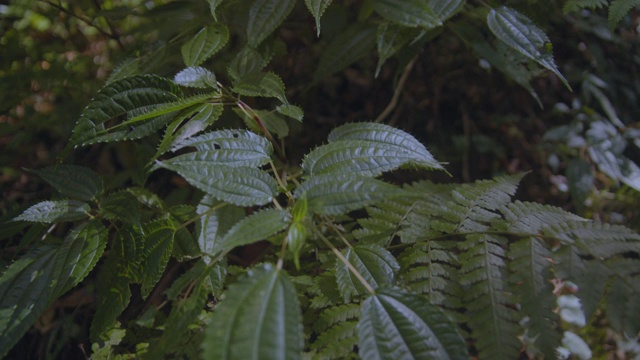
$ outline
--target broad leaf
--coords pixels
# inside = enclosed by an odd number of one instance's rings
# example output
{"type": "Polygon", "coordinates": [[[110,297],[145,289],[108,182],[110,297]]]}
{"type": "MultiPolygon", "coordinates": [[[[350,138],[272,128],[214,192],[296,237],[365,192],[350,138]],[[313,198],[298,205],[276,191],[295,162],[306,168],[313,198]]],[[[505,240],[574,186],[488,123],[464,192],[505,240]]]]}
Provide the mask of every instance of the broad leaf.
{"type": "Polygon", "coordinates": [[[378,56],[378,62],[376,68],[375,76],[377,77],[383,64],[413,38],[417,35],[414,29],[409,28],[387,22],[382,22],[377,28],[376,41],[378,56]]]}
{"type": "Polygon", "coordinates": [[[181,51],[185,65],[190,67],[199,65],[223,47],[227,42],[229,38],[229,32],[226,26],[220,23],[212,23],[202,29],[190,40],[181,47],[181,51]]]}
{"type": "Polygon", "coordinates": [[[68,221],[74,221],[86,218],[89,216],[90,206],[84,202],[73,200],[58,200],[54,201],[44,201],[36,204],[28,208],[20,215],[13,220],[16,221],[25,221],[49,223],[68,221]]]}
{"type": "Polygon", "coordinates": [[[175,232],[176,230],[171,221],[165,220],[158,220],[143,227],[142,234],[144,237],[144,248],[141,253],[140,266],[140,271],[142,286],[142,295],[146,298],[162,275],[168,262],[172,252],[175,232]]]}
{"type": "Polygon", "coordinates": [[[546,34],[534,24],[530,19],[518,12],[502,5],[501,7],[491,10],[487,18],[487,24],[496,37],[525,56],[533,60],[559,77],[564,84],[571,90],[569,83],[560,72],[555,64],[552,54],[547,49],[547,45],[550,41],[546,34]]]}
{"type": "Polygon", "coordinates": [[[316,28],[318,37],[320,36],[321,28],[321,18],[327,7],[331,4],[332,0],[305,0],[305,4],[315,20],[316,28]]]}
{"type": "Polygon", "coordinates": [[[269,156],[273,151],[272,146],[267,139],[250,131],[239,129],[235,130],[221,130],[207,133],[193,138],[187,139],[176,145],[172,150],[175,151],[185,147],[193,147],[198,150],[202,151],[213,150],[242,150],[251,151],[269,156]]]}
{"type": "Polygon", "coordinates": [[[197,207],[196,212],[201,216],[196,228],[198,236],[198,244],[202,253],[210,255],[204,257],[204,263],[209,264],[211,260],[210,256],[213,256],[220,251],[221,247],[219,243],[222,238],[229,230],[232,226],[245,217],[245,213],[243,209],[234,205],[226,204],[214,199],[209,195],[205,195],[197,207]]]}
{"type": "Polygon", "coordinates": [[[188,164],[188,165],[159,162],[157,166],[177,172],[192,185],[220,200],[241,206],[263,205],[272,201],[277,192],[277,183],[269,174],[261,170],[250,167],[233,167],[211,163],[188,164]]]}
{"type": "Polygon", "coordinates": [[[300,107],[293,105],[288,104],[284,104],[276,107],[276,111],[280,113],[281,114],[301,122],[303,119],[304,115],[303,111],[300,107]]]}
{"type": "Polygon", "coordinates": [[[289,213],[283,210],[277,209],[267,209],[253,214],[238,222],[233,226],[219,242],[217,247],[222,250],[228,250],[238,246],[250,244],[261,240],[265,240],[286,228],[291,221],[291,217],[289,213]]]}
{"type": "Polygon", "coordinates": [[[237,82],[241,82],[258,86],[261,80],[264,75],[261,71],[266,65],[268,63],[268,59],[266,59],[255,49],[249,47],[245,47],[239,51],[229,65],[228,71],[230,76],[237,82]]]}
{"type": "Polygon", "coordinates": [[[216,307],[208,327],[203,344],[203,357],[207,359],[250,360],[297,360],[301,358],[304,344],[304,336],[301,313],[296,290],[287,275],[270,264],[264,264],[248,271],[237,283],[231,285],[224,295],[224,300],[216,307]]]}
{"type": "Polygon", "coordinates": [[[384,172],[396,169],[402,166],[412,166],[433,169],[442,169],[441,165],[435,160],[422,144],[410,135],[402,131],[383,124],[365,123],[356,123],[344,125],[332,131],[329,137],[330,143],[314,150],[305,157],[302,166],[304,171],[312,175],[334,173],[338,174],[355,173],[366,176],[377,176],[384,172]]]}
{"type": "Polygon", "coordinates": [[[135,225],[140,225],[141,217],[141,213],[139,207],[139,203],[136,197],[131,192],[125,191],[120,191],[108,195],[100,201],[100,214],[106,218],[112,220],[118,220],[135,225]]]}
{"type": "Polygon", "coordinates": [[[200,166],[221,165],[232,167],[258,167],[269,162],[270,158],[263,148],[260,148],[254,144],[249,148],[243,148],[225,149],[221,148],[217,149],[197,151],[177,156],[173,158],[164,161],[163,163],[168,166],[177,166],[185,168],[190,167],[195,168],[200,166]]]}
{"type": "Polygon", "coordinates": [[[429,6],[438,17],[441,21],[445,21],[453,16],[462,9],[466,1],[464,0],[428,0],[427,2],[429,6]]]}
{"type": "Polygon", "coordinates": [[[398,288],[384,288],[365,300],[362,305],[360,322],[358,324],[359,352],[360,358],[373,360],[380,359],[468,359],[467,348],[465,341],[459,334],[455,325],[439,308],[429,304],[424,297],[406,292],[398,288]]]}
{"type": "Polygon", "coordinates": [[[42,178],[62,194],[68,196],[82,200],[91,200],[102,193],[103,187],[102,178],[94,171],[86,167],[71,165],[59,165],[37,170],[32,171],[42,178]]]}
{"type": "Polygon", "coordinates": [[[201,67],[189,67],[184,69],[174,76],[174,82],[183,86],[199,88],[210,88],[217,89],[218,85],[214,74],[208,70],[201,67]]]}
{"type": "MultiPolygon", "coordinates": [[[[372,244],[352,246],[342,251],[345,257],[362,276],[370,286],[374,289],[384,286],[393,284],[397,273],[400,269],[400,265],[392,254],[380,246],[372,244]]],[[[352,296],[362,295],[367,293],[365,288],[356,277],[342,261],[336,261],[336,277],[338,286],[345,301],[345,303],[349,303],[352,296]]]]}
{"type": "Polygon", "coordinates": [[[412,27],[421,27],[427,29],[432,29],[443,24],[435,12],[430,8],[427,0],[407,0],[399,2],[392,0],[375,0],[373,4],[374,9],[380,16],[397,24],[412,27]]]}
{"type": "MultiPolygon", "coordinates": [[[[253,112],[258,118],[267,130],[270,133],[282,138],[287,136],[289,132],[289,128],[285,120],[275,112],[262,110],[253,110],[253,112]]],[[[263,130],[258,123],[253,114],[245,112],[236,108],[234,110],[242,119],[249,129],[258,133],[263,132],[263,130]]]]}
{"type": "Polygon", "coordinates": [[[314,81],[320,81],[326,77],[345,68],[351,64],[363,58],[368,55],[375,44],[375,28],[361,23],[356,23],[337,35],[324,49],[320,58],[318,67],[314,75],[314,81]]]}
{"type": "Polygon", "coordinates": [[[83,146],[97,142],[114,141],[139,138],[154,132],[171,120],[171,116],[162,116],[133,124],[129,127],[122,128],[121,123],[141,115],[147,114],[159,106],[178,101],[181,95],[181,91],[177,85],[170,80],[152,75],[136,75],[112,83],[101,89],[84,110],[73,131],[70,143],[75,146],[83,146]],[[107,128],[106,123],[111,120],[119,120],[117,125],[107,128]]]}
{"type": "Polygon", "coordinates": [[[204,130],[216,121],[222,113],[223,109],[222,105],[206,103],[195,107],[189,111],[185,111],[179,116],[168,126],[163,139],[159,147],[155,158],[170,150],[174,151],[182,147],[181,143],[187,141],[194,135],[204,130]]]}
{"type": "Polygon", "coordinates": [[[249,12],[249,20],[247,26],[247,39],[250,46],[255,48],[280,25],[294,8],[296,0],[254,0],[249,12]]]}
{"type": "Polygon", "coordinates": [[[285,86],[281,78],[272,72],[266,73],[256,73],[251,77],[234,82],[233,91],[234,91],[241,95],[255,97],[274,97],[283,102],[286,102],[285,93],[285,86]]]}
{"type": "Polygon", "coordinates": [[[79,283],[92,269],[100,258],[106,245],[107,237],[106,229],[98,222],[91,222],[80,225],[67,236],[59,247],[44,245],[36,247],[12,264],[0,277],[0,356],[4,356],[32,325],[50,303],[65,292],[79,283]]]}
{"type": "Polygon", "coordinates": [[[398,196],[404,196],[408,194],[399,188],[381,181],[368,177],[349,175],[326,174],[312,177],[301,185],[296,191],[295,195],[299,198],[305,194],[308,201],[308,206],[310,211],[315,213],[327,215],[338,215],[367,206],[382,200],[398,196]]]}

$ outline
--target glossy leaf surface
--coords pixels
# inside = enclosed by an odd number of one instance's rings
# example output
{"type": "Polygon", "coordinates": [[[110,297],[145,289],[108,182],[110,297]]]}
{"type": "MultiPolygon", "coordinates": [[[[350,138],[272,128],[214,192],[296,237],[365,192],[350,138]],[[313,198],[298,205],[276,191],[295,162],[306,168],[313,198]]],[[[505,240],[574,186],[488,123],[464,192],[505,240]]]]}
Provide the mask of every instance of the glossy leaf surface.
{"type": "Polygon", "coordinates": [[[181,47],[181,51],[183,58],[185,64],[190,67],[199,65],[223,47],[227,42],[229,38],[229,32],[226,26],[220,23],[213,23],[200,30],[195,36],[181,47]]]}
{"type": "Polygon", "coordinates": [[[73,200],[56,200],[54,201],[44,201],[36,204],[28,208],[20,215],[13,220],[18,221],[25,221],[50,223],[79,220],[88,217],[90,209],[89,205],[84,202],[73,200]]]}
{"type": "Polygon", "coordinates": [[[267,209],[253,214],[235,224],[219,242],[218,247],[224,250],[232,249],[237,246],[246,245],[261,240],[265,240],[271,236],[285,229],[292,220],[288,212],[278,209],[267,209]]]}

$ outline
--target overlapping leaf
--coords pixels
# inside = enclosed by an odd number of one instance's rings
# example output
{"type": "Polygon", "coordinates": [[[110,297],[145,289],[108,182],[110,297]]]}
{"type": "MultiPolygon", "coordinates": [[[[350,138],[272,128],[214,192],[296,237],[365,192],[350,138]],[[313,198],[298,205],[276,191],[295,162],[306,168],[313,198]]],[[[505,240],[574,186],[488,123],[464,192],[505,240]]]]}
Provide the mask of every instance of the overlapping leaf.
{"type": "Polygon", "coordinates": [[[491,10],[487,18],[487,24],[496,37],[528,58],[536,62],[553,73],[570,89],[568,82],[560,72],[555,63],[552,55],[547,49],[547,44],[550,44],[550,40],[543,31],[533,24],[531,20],[522,14],[505,6],[491,10]]]}
{"type": "Polygon", "coordinates": [[[175,75],[174,80],[177,84],[184,86],[199,88],[210,88],[217,89],[218,86],[215,75],[210,71],[206,69],[201,67],[196,66],[194,67],[189,67],[184,69],[175,75]]]}
{"type": "MultiPolygon", "coordinates": [[[[196,210],[199,215],[202,215],[197,225],[198,242],[201,252],[212,256],[221,250],[220,242],[221,238],[228,232],[230,228],[245,216],[244,209],[230,204],[222,206],[220,201],[216,200],[209,195],[205,195],[198,206],[196,210]]],[[[204,260],[206,264],[209,264],[210,258],[205,256],[204,260]]]]}
{"type": "Polygon", "coordinates": [[[359,356],[364,359],[468,359],[466,343],[457,331],[456,325],[438,308],[430,304],[421,296],[409,293],[399,288],[384,288],[365,300],[362,305],[360,321],[358,325],[359,349],[359,356]]]}
{"type": "Polygon", "coordinates": [[[221,238],[217,245],[220,250],[228,250],[238,246],[250,244],[262,240],[266,240],[271,236],[285,229],[291,223],[291,218],[289,213],[280,209],[268,209],[253,214],[238,222],[227,232],[225,236],[221,238]]]}
{"type": "Polygon", "coordinates": [[[208,327],[203,344],[203,356],[208,359],[249,360],[296,360],[301,358],[304,342],[301,313],[296,290],[286,274],[269,263],[250,270],[237,282],[229,287],[224,296],[224,300],[217,306],[208,327]]]}
{"type": "Polygon", "coordinates": [[[396,169],[402,166],[411,166],[432,169],[442,169],[441,165],[437,162],[420,142],[406,132],[382,124],[368,123],[354,123],[344,125],[333,130],[329,136],[330,143],[319,147],[308,154],[304,159],[302,167],[304,171],[311,175],[335,173],[336,174],[353,173],[366,176],[377,176],[384,172],[396,169]]]}
{"type": "Polygon", "coordinates": [[[160,144],[155,158],[165,153],[170,150],[174,151],[182,147],[181,143],[186,141],[196,134],[204,130],[216,121],[222,113],[223,109],[222,105],[206,103],[194,107],[187,111],[185,111],[179,116],[168,126],[164,136],[160,144]]]}
{"type": "Polygon", "coordinates": [[[300,197],[304,193],[308,201],[308,207],[311,212],[328,215],[334,215],[343,214],[366,206],[382,200],[399,196],[407,195],[402,189],[378,180],[368,177],[353,175],[324,174],[324,175],[315,176],[304,182],[296,191],[295,196],[300,197]]]}
{"type": "Polygon", "coordinates": [[[229,32],[226,26],[220,23],[212,23],[202,29],[191,39],[181,47],[181,51],[184,62],[187,66],[198,66],[223,47],[227,42],[229,38],[229,32]]]}
{"type": "MultiPolygon", "coordinates": [[[[357,245],[346,249],[342,252],[344,256],[349,262],[362,276],[367,283],[374,289],[385,286],[394,284],[396,274],[400,270],[400,266],[393,255],[379,245],[369,244],[367,245],[357,245]]],[[[354,296],[366,294],[366,289],[344,263],[338,261],[336,264],[336,277],[338,286],[346,303],[354,296]]]]}
{"type": "Polygon", "coordinates": [[[94,171],[85,167],[73,165],[59,165],[33,171],[62,194],[74,198],[81,200],[91,200],[100,195],[103,189],[102,178],[94,171]]]}
{"type": "Polygon", "coordinates": [[[249,20],[247,26],[247,34],[248,42],[251,47],[256,47],[279,26],[280,26],[287,16],[294,8],[296,0],[255,0],[252,5],[249,12],[249,20]]]}
{"type": "Polygon", "coordinates": [[[66,221],[73,221],[88,218],[90,207],[87,203],[75,200],[56,200],[54,201],[44,201],[36,204],[28,208],[24,212],[14,219],[14,221],[25,221],[51,223],[66,221]]]}
{"type": "Polygon", "coordinates": [[[330,75],[343,69],[349,65],[367,56],[375,44],[375,28],[361,23],[357,23],[352,25],[338,35],[331,41],[323,51],[319,61],[318,67],[314,75],[314,81],[319,81],[330,75]]]}
{"type": "Polygon", "coordinates": [[[421,27],[427,29],[431,29],[442,25],[441,20],[429,5],[427,0],[408,0],[400,2],[392,0],[376,0],[373,4],[375,11],[381,16],[395,23],[406,26],[413,27],[421,27]]]}

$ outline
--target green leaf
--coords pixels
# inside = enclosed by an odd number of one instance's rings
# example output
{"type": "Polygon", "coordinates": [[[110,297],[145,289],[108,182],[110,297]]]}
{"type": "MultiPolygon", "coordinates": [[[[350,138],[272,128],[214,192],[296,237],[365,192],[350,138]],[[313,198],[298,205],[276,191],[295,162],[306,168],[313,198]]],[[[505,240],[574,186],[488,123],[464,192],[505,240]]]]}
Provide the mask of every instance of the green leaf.
{"type": "Polygon", "coordinates": [[[560,72],[555,64],[552,54],[546,50],[546,46],[550,41],[546,34],[534,24],[530,19],[518,12],[502,5],[501,7],[491,10],[487,18],[487,24],[496,37],[523,55],[539,64],[554,73],[564,83],[567,88],[571,89],[568,82],[560,72]]]}
{"type": "MultiPolygon", "coordinates": [[[[287,136],[289,132],[289,128],[286,121],[276,113],[272,111],[258,110],[253,110],[256,116],[260,119],[264,126],[270,133],[282,138],[287,136]]],[[[258,133],[263,131],[251,114],[249,114],[239,109],[235,108],[234,110],[242,119],[249,129],[258,133]]]]}
{"type": "Polygon", "coordinates": [[[422,144],[410,135],[402,131],[383,124],[367,123],[355,123],[341,126],[332,131],[329,136],[330,143],[319,147],[311,152],[304,158],[302,167],[304,171],[311,175],[334,173],[338,174],[347,173],[355,173],[366,176],[377,176],[384,172],[396,169],[404,165],[433,169],[442,169],[441,165],[435,160],[422,144]]]}
{"type": "MultiPolygon", "coordinates": [[[[232,167],[258,167],[269,162],[270,158],[266,150],[254,143],[243,142],[242,144],[235,144],[235,148],[214,148],[211,150],[205,150],[188,153],[163,161],[164,166],[175,166],[185,168],[196,168],[202,166],[222,165],[232,167]],[[240,145],[250,145],[246,148],[241,148],[240,145]]],[[[225,142],[223,138],[219,143],[225,142]]]]}
{"type": "MultiPolygon", "coordinates": [[[[373,289],[393,284],[397,273],[400,269],[400,265],[392,254],[380,246],[373,244],[367,244],[363,245],[357,245],[343,250],[342,253],[345,257],[356,269],[373,289]]],[[[336,264],[336,275],[337,283],[345,303],[349,303],[352,296],[367,294],[367,290],[343,262],[339,261],[336,264]]]]}
{"type": "Polygon", "coordinates": [[[603,6],[607,5],[607,0],[568,0],[563,7],[563,11],[566,15],[566,13],[575,12],[585,8],[599,8],[603,6]]]}
{"type": "Polygon", "coordinates": [[[305,4],[312,15],[314,17],[317,31],[317,36],[320,37],[321,27],[321,17],[324,13],[328,6],[331,4],[332,0],[305,0],[305,4]]]}
{"type": "Polygon", "coordinates": [[[557,307],[553,293],[553,287],[551,283],[553,276],[550,272],[551,264],[551,255],[541,240],[530,237],[514,242],[510,247],[508,255],[510,259],[509,268],[512,273],[509,279],[512,284],[513,291],[518,297],[522,312],[528,317],[527,328],[527,337],[533,339],[536,346],[546,358],[551,359],[556,356],[556,349],[561,345],[561,335],[556,326],[560,319],[554,310],[557,307]]]}
{"type": "Polygon", "coordinates": [[[41,314],[55,299],[80,282],[90,272],[102,255],[107,241],[107,231],[98,221],[92,221],[81,225],[70,232],[59,247],[43,245],[32,248],[29,252],[11,265],[0,277],[0,357],[4,356],[32,325],[41,314]]]}
{"type": "Polygon", "coordinates": [[[163,219],[147,224],[143,227],[142,233],[144,237],[144,247],[141,253],[140,265],[142,288],[142,297],[146,298],[162,275],[170,258],[172,252],[175,232],[176,230],[171,221],[163,219]]]}
{"type": "Polygon", "coordinates": [[[317,82],[322,80],[328,76],[343,69],[368,55],[375,44],[375,27],[370,26],[360,23],[355,23],[336,36],[321,53],[318,67],[314,75],[314,81],[317,82]]]}
{"type": "Polygon", "coordinates": [[[161,155],[170,150],[175,151],[185,145],[181,144],[186,141],[196,134],[204,130],[216,121],[222,113],[223,109],[223,105],[206,103],[195,107],[190,111],[186,112],[177,118],[168,126],[163,139],[157,151],[156,158],[161,155]],[[187,122],[180,126],[187,118],[187,122]]]}
{"type": "Polygon", "coordinates": [[[614,0],[610,2],[608,20],[611,29],[614,29],[617,24],[624,18],[630,10],[636,7],[640,6],[640,0],[614,0]]]}
{"type": "Polygon", "coordinates": [[[205,195],[200,202],[196,209],[197,214],[202,215],[197,225],[198,242],[201,252],[209,255],[203,259],[208,266],[212,257],[221,250],[220,241],[224,235],[228,232],[231,227],[245,217],[245,213],[242,208],[231,205],[221,206],[222,202],[216,200],[209,195],[205,195]]]}
{"type": "Polygon", "coordinates": [[[132,125],[130,129],[122,129],[108,133],[125,121],[147,113],[164,104],[178,101],[181,95],[181,89],[170,80],[152,75],[138,75],[113,82],[101,89],[84,110],[73,131],[70,143],[75,146],[84,146],[99,142],[114,141],[139,138],[151,134],[166,124],[171,118],[167,116],[140,122],[132,125]],[[119,120],[117,124],[109,129],[104,125],[111,120],[119,120]]]}
{"type": "Polygon", "coordinates": [[[118,220],[135,225],[139,225],[141,220],[141,214],[137,198],[130,192],[125,191],[121,191],[110,194],[101,200],[99,210],[101,215],[110,220],[118,220]]]}
{"type": "Polygon", "coordinates": [[[20,215],[12,220],[17,221],[28,221],[35,222],[52,223],[68,221],[74,221],[86,218],[89,216],[90,206],[84,202],[73,200],[57,200],[55,201],[44,201],[36,204],[28,208],[20,215]]]}
{"type": "Polygon", "coordinates": [[[407,0],[400,2],[392,0],[375,0],[373,4],[374,9],[380,16],[397,24],[412,27],[421,27],[428,30],[442,25],[441,21],[433,10],[429,6],[427,0],[407,0]]]}
{"type": "Polygon", "coordinates": [[[274,97],[283,102],[286,102],[285,91],[285,86],[281,78],[272,72],[264,73],[254,74],[254,78],[243,79],[235,82],[233,88],[234,91],[241,95],[256,97],[274,97]]]}
{"type": "Polygon", "coordinates": [[[247,36],[248,44],[252,47],[256,47],[279,26],[280,26],[288,15],[294,8],[296,0],[254,0],[249,12],[249,20],[247,26],[247,36]]]}
{"type": "Polygon", "coordinates": [[[455,324],[438,308],[429,304],[427,300],[419,295],[408,293],[398,288],[384,288],[365,300],[362,305],[361,316],[357,329],[359,340],[359,356],[364,359],[468,359],[467,346],[464,340],[459,334],[455,324]]]}
{"type": "Polygon", "coordinates": [[[291,223],[291,217],[289,213],[283,210],[277,209],[267,209],[255,213],[236,223],[217,244],[220,250],[229,250],[235,247],[250,244],[261,240],[265,240],[286,228],[291,223]]]}
{"type": "Polygon", "coordinates": [[[382,22],[377,28],[376,41],[378,56],[378,61],[375,74],[376,78],[378,76],[383,64],[413,38],[417,35],[414,29],[412,29],[399,25],[394,24],[387,22],[382,22]]]}
{"type": "Polygon", "coordinates": [[[183,164],[175,164],[164,162],[158,162],[158,166],[177,172],[192,185],[220,200],[241,206],[263,205],[272,201],[277,192],[277,183],[269,174],[261,170],[245,166],[233,167],[213,163],[183,164]]]}
{"type": "Polygon", "coordinates": [[[293,105],[288,104],[284,104],[276,107],[276,111],[281,114],[296,120],[300,122],[302,122],[304,115],[303,111],[300,107],[293,105]]]}
{"type": "Polygon", "coordinates": [[[180,85],[189,87],[202,88],[209,88],[218,89],[218,85],[214,74],[208,70],[201,67],[187,67],[174,76],[174,82],[180,85]]]}
{"type": "Polygon", "coordinates": [[[304,182],[295,192],[296,197],[300,198],[304,193],[308,201],[308,206],[310,211],[315,213],[327,215],[337,215],[346,213],[353,210],[359,209],[385,199],[401,196],[407,196],[406,192],[399,188],[381,181],[368,177],[349,175],[324,174],[324,175],[315,176],[304,182]]]}
{"type": "Polygon", "coordinates": [[[466,2],[465,0],[427,0],[428,5],[438,17],[442,22],[452,17],[462,9],[466,2]]]}
{"type": "Polygon", "coordinates": [[[42,178],[62,194],[68,196],[82,200],[93,200],[97,196],[101,194],[103,190],[103,185],[102,178],[94,171],[86,167],[71,165],[59,165],[37,170],[31,171],[42,178]]]}
{"type": "Polygon", "coordinates": [[[259,86],[261,80],[264,75],[261,71],[266,65],[268,63],[268,59],[266,59],[255,49],[249,47],[245,47],[238,52],[236,56],[229,65],[228,71],[230,76],[237,82],[241,82],[255,86],[259,86]]]}
{"type": "Polygon", "coordinates": [[[301,358],[304,344],[304,336],[300,306],[298,302],[296,290],[287,275],[270,264],[264,264],[248,271],[237,283],[231,285],[224,295],[224,300],[216,307],[208,327],[203,344],[203,357],[207,359],[250,360],[297,360],[301,358]]]}
{"type": "Polygon", "coordinates": [[[180,48],[185,65],[190,67],[199,65],[217,52],[226,44],[229,39],[229,32],[226,26],[220,23],[212,23],[202,29],[191,39],[180,48]]]}

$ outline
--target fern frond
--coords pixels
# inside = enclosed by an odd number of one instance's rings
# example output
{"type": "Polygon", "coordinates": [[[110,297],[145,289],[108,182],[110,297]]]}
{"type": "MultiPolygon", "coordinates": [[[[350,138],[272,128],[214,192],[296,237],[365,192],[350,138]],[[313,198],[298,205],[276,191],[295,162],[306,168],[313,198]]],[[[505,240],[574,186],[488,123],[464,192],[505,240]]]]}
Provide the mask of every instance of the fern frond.
{"type": "Polygon", "coordinates": [[[608,21],[611,28],[613,28],[626,16],[629,11],[635,7],[640,6],[640,0],[615,0],[610,3],[609,10],[608,21]]]}
{"type": "Polygon", "coordinates": [[[356,333],[356,327],[359,321],[344,321],[346,322],[341,322],[323,331],[314,343],[313,341],[310,345],[311,349],[316,351],[314,358],[321,359],[333,359],[342,358],[352,352],[358,341],[356,333]]]}
{"type": "Polygon", "coordinates": [[[580,248],[585,252],[596,258],[605,259],[615,255],[631,252],[640,253],[640,234],[634,233],[629,229],[622,226],[605,224],[591,221],[581,221],[579,222],[568,222],[555,224],[543,230],[544,234],[558,239],[565,244],[574,244],[580,248]]]}
{"type": "Polygon", "coordinates": [[[338,323],[353,319],[358,319],[360,312],[360,305],[356,303],[352,303],[348,304],[344,304],[333,307],[328,308],[323,311],[320,315],[317,322],[314,325],[314,329],[318,334],[323,330],[332,326],[338,323]]]}
{"type": "Polygon", "coordinates": [[[509,279],[514,293],[517,294],[517,298],[522,310],[528,317],[528,336],[534,339],[536,345],[547,359],[553,359],[556,355],[556,350],[561,342],[561,335],[556,326],[558,322],[558,316],[554,311],[556,306],[553,294],[553,287],[549,281],[552,277],[550,270],[552,263],[548,260],[551,255],[544,243],[532,237],[528,237],[511,244],[508,254],[510,260],[509,267],[512,273],[509,279]]]}
{"type": "Polygon", "coordinates": [[[607,5],[607,0],[569,0],[563,7],[563,11],[566,15],[566,13],[575,12],[587,8],[593,9],[597,8],[601,8],[603,6],[607,5]]]}
{"type": "Polygon", "coordinates": [[[520,343],[516,336],[522,332],[518,324],[520,316],[516,310],[516,304],[508,288],[506,281],[506,238],[481,234],[467,236],[467,240],[459,245],[464,252],[460,255],[461,269],[461,276],[460,281],[464,289],[464,305],[468,310],[469,320],[468,324],[471,329],[471,335],[475,342],[481,359],[510,359],[517,358],[520,351],[520,343]]]}

